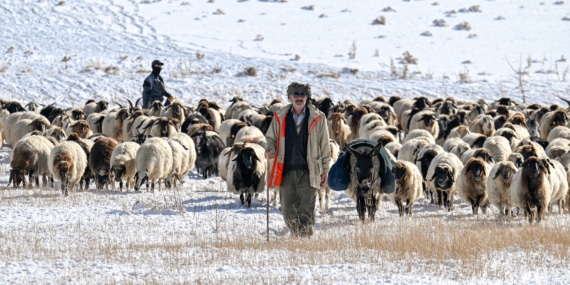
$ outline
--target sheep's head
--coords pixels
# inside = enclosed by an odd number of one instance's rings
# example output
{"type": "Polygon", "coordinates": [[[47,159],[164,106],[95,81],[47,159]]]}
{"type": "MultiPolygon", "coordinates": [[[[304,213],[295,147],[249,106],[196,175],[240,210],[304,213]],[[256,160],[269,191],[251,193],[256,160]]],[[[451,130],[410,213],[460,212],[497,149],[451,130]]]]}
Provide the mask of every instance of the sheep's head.
{"type": "Polygon", "coordinates": [[[260,160],[253,149],[249,147],[244,147],[246,148],[241,149],[237,156],[233,159],[233,160],[237,162],[238,167],[241,166],[250,171],[255,169],[257,164],[256,161],[260,163],[260,160]]]}
{"type": "Polygon", "coordinates": [[[430,179],[430,181],[434,181],[435,180],[434,184],[437,189],[446,190],[450,188],[455,183],[454,176],[454,170],[450,165],[446,164],[441,164],[437,166],[436,167],[433,175],[430,179]]]}
{"type": "Polygon", "coordinates": [[[525,170],[524,174],[530,178],[530,179],[538,177],[543,173],[548,174],[550,174],[550,168],[551,164],[548,160],[543,158],[539,158],[535,156],[531,156],[522,163],[521,167],[525,170]]]}
{"type": "Polygon", "coordinates": [[[392,171],[394,175],[394,177],[398,180],[406,180],[406,179],[409,174],[406,166],[407,165],[400,161],[397,161],[393,166],[392,171]]]}
{"type": "Polygon", "coordinates": [[[483,181],[484,183],[486,179],[486,174],[485,161],[479,158],[471,158],[466,164],[463,171],[464,171],[464,175],[471,175],[475,181],[479,182],[483,181]]]}
{"type": "Polygon", "coordinates": [[[134,187],[135,191],[139,191],[142,185],[146,183],[148,183],[148,175],[146,171],[138,171],[135,175],[135,183],[134,187]]]}
{"type": "Polygon", "coordinates": [[[126,171],[126,167],[123,165],[113,165],[111,169],[111,172],[114,173],[115,181],[118,182],[122,181],[122,176],[125,175],[126,171]]]}
{"type": "Polygon", "coordinates": [[[496,172],[494,177],[491,179],[496,179],[500,176],[503,181],[508,184],[512,183],[512,179],[517,171],[517,168],[516,168],[514,163],[509,161],[510,162],[502,162],[496,172]]]}

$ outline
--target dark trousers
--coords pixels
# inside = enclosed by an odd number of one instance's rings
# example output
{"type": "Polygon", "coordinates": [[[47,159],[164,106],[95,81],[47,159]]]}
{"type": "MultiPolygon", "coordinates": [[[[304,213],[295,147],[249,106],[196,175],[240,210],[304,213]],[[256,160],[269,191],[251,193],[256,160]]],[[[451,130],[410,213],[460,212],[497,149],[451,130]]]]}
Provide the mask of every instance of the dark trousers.
{"type": "Polygon", "coordinates": [[[309,173],[307,170],[290,170],[284,176],[280,188],[280,197],[281,209],[285,223],[292,233],[298,236],[308,236],[312,235],[312,228],[315,222],[315,209],[317,189],[310,186],[309,173]]]}

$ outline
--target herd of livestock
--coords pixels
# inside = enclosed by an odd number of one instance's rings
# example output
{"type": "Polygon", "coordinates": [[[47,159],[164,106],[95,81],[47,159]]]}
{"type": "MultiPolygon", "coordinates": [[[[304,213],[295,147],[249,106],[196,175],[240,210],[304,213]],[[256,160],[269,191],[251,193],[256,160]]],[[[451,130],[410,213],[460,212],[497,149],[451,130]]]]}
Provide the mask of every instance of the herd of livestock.
{"type": "MultiPolygon", "coordinates": [[[[570,176],[570,135],[568,109],[556,104],[549,106],[516,102],[508,98],[501,98],[493,102],[457,100],[451,97],[431,100],[425,97],[408,98],[381,96],[359,102],[346,101],[335,103],[328,97],[310,102],[327,115],[332,158],[331,165],[340,157],[349,164],[350,182],[346,192],[356,203],[360,220],[373,219],[379,200],[385,197],[397,204],[400,216],[412,215],[414,203],[423,195],[434,204],[452,211],[456,194],[471,207],[475,216],[481,208],[484,214],[491,204],[498,208],[502,217],[512,215],[514,210],[539,223],[555,205],[560,213],[567,213],[570,208],[569,180],[570,176]],[[386,177],[378,171],[384,164],[378,153],[387,154],[391,160],[390,173],[394,180],[395,191],[385,191],[379,186],[386,177]],[[353,147],[356,140],[374,142],[368,147],[353,147]]],[[[176,188],[187,179],[188,173],[195,169],[199,176],[206,178],[216,175],[226,181],[228,190],[240,195],[241,203],[250,206],[252,197],[267,188],[266,173],[271,163],[265,156],[265,134],[274,112],[286,104],[278,99],[259,107],[253,105],[237,95],[225,110],[218,104],[202,98],[196,106],[189,106],[177,101],[166,107],[156,100],[149,109],[138,108],[139,101],[111,108],[106,100],[90,100],[80,107],[39,106],[33,102],[23,105],[18,102],[0,100],[0,139],[12,148],[10,166],[10,183],[15,187],[41,187],[54,187],[55,180],[60,181],[62,193],[67,196],[70,190],[88,189],[91,181],[95,182],[96,189],[115,189],[115,182],[119,182],[119,190],[154,190],[155,185],[176,188]]],[[[319,208],[327,211],[332,191],[327,184],[318,191],[319,208]]],[[[278,192],[273,191],[274,204],[278,192]]]]}

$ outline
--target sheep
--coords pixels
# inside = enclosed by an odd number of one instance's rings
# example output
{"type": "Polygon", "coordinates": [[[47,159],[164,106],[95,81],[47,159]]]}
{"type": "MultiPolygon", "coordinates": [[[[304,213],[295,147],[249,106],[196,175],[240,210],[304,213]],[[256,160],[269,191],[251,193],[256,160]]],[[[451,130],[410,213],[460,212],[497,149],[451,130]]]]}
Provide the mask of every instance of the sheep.
{"type": "Polygon", "coordinates": [[[459,158],[461,157],[463,153],[470,149],[470,147],[468,143],[464,141],[460,138],[455,137],[453,138],[448,138],[444,143],[442,147],[443,147],[444,151],[451,153],[455,155],[459,158]]]}
{"type": "Polygon", "coordinates": [[[539,127],[541,138],[546,139],[548,138],[548,136],[552,129],[558,126],[567,126],[568,122],[568,116],[565,110],[554,110],[556,111],[551,111],[543,115],[542,119],[540,120],[539,127]]]}
{"type": "Polygon", "coordinates": [[[61,189],[63,195],[68,196],[69,194],[69,190],[74,188],[77,183],[81,180],[87,166],[87,157],[80,145],[72,141],[64,141],[54,147],[50,153],[48,163],[49,170],[54,179],[57,179],[61,181],[61,189]]]}
{"type": "Polygon", "coordinates": [[[557,138],[561,138],[570,139],[570,128],[566,126],[556,126],[549,132],[547,137],[547,141],[551,142],[555,139],[557,138]]]}
{"type": "Polygon", "coordinates": [[[428,131],[434,138],[439,136],[439,125],[436,120],[436,116],[434,111],[428,110],[422,110],[414,115],[410,120],[408,133],[409,132],[416,129],[424,129],[428,131]]]}
{"type": "Polygon", "coordinates": [[[110,161],[110,170],[113,174],[116,182],[119,182],[119,189],[122,193],[123,189],[123,181],[125,181],[125,190],[128,190],[129,188],[134,186],[134,177],[136,173],[136,153],[140,146],[138,143],[132,142],[124,142],[117,145],[113,150],[110,161]]]}
{"type": "Polygon", "coordinates": [[[567,172],[559,161],[547,159],[547,160],[550,165],[551,174],[548,176],[552,190],[550,203],[548,209],[550,214],[552,211],[552,205],[554,202],[558,202],[559,213],[561,214],[566,211],[564,203],[568,193],[568,189],[567,172]]]}
{"type": "Polygon", "coordinates": [[[413,204],[418,201],[422,194],[422,176],[418,168],[411,162],[401,160],[397,160],[394,164],[392,170],[396,180],[396,190],[392,193],[386,194],[389,199],[398,207],[399,216],[402,217],[406,214],[412,217],[413,208],[413,204]],[[404,206],[404,202],[407,204],[404,206]]]}
{"type": "Polygon", "coordinates": [[[6,110],[4,109],[0,109],[0,144],[3,142],[4,138],[4,130],[7,117],[11,114],[6,110]]]}
{"type": "Polygon", "coordinates": [[[197,112],[201,114],[207,119],[209,124],[213,126],[215,131],[219,130],[220,125],[224,118],[223,113],[222,115],[221,110],[216,107],[214,102],[209,102],[205,99],[201,99],[197,107],[197,112]]]}
{"type": "Polygon", "coordinates": [[[538,157],[547,157],[547,155],[543,147],[539,144],[529,139],[523,139],[519,144],[519,145],[512,151],[522,153],[526,160],[530,155],[526,155],[525,157],[525,154],[531,154],[538,157]]]}
{"type": "Polygon", "coordinates": [[[490,151],[494,161],[496,162],[503,161],[507,160],[507,159],[512,152],[509,142],[507,139],[501,136],[491,136],[486,139],[482,147],[490,151]]]}
{"type": "Polygon", "coordinates": [[[268,129],[271,122],[273,118],[273,114],[264,115],[258,113],[252,109],[247,109],[240,113],[238,119],[244,122],[249,126],[254,126],[261,130],[264,134],[268,129]]]}
{"type": "Polygon", "coordinates": [[[553,140],[552,140],[547,147],[546,146],[545,152],[549,158],[553,159],[560,156],[565,153],[570,151],[570,139],[562,138],[557,138],[553,140]]]}
{"type": "Polygon", "coordinates": [[[128,108],[120,108],[118,111],[109,113],[106,114],[102,122],[102,134],[113,138],[119,142],[123,142],[124,141],[122,129],[123,122],[130,116],[128,108]]]}
{"type": "Polygon", "coordinates": [[[467,143],[468,143],[471,148],[478,148],[482,147],[484,143],[487,138],[487,136],[483,134],[479,133],[471,133],[461,138],[467,143]]]}
{"type": "Polygon", "coordinates": [[[520,144],[521,140],[518,136],[518,135],[513,129],[507,128],[500,128],[495,132],[494,136],[501,136],[505,138],[509,141],[509,143],[511,150],[514,150],[520,144]]]}
{"type": "Polygon", "coordinates": [[[225,114],[226,116],[226,120],[231,119],[238,119],[241,112],[248,109],[253,109],[253,105],[252,107],[250,103],[243,101],[243,98],[235,99],[237,97],[235,97],[229,102],[233,102],[226,110],[225,114]]]}
{"type": "MultiPolygon", "coordinates": [[[[174,140],[179,142],[182,146],[188,153],[188,160],[186,164],[186,169],[182,171],[182,175],[185,175],[195,167],[196,159],[197,157],[196,150],[194,142],[191,137],[186,134],[182,133],[177,133],[172,135],[167,139],[170,140],[174,140]]],[[[179,178],[183,179],[183,177],[179,178]]]]}
{"type": "Polygon", "coordinates": [[[158,117],[153,123],[149,135],[152,137],[168,137],[176,133],[178,133],[179,129],[179,122],[176,118],[158,117]]]}
{"type": "Polygon", "coordinates": [[[384,146],[388,153],[389,154],[392,156],[394,161],[395,161],[397,156],[398,156],[399,152],[400,151],[402,146],[400,143],[396,142],[392,142],[390,143],[389,143],[384,146]]]}
{"type": "Polygon", "coordinates": [[[361,119],[360,120],[358,130],[358,138],[369,138],[370,134],[373,133],[375,128],[387,126],[386,124],[380,115],[376,113],[368,113],[364,115],[363,115],[361,119]]]}
{"type": "Polygon", "coordinates": [[[19,102],[15,101],[10,101],[3,104],[2,109],[4,109],[8,111],[10,114],[14,113],[26,111],[26,110],[19,102]]]}
{"type": "Polygon", "coordinates": [[[86,103],[83,107],[83,112],[84,112],[86,116],[88,116],[93,113],[100,113],[108,109],[108,102],[105,100],[101,100],[97,102],[93,101],[86,103]]]}
{"type": "Polygon", "coordinates": [[[427,172],[432,161],[436,156],[444,151],[442,147],[436,144],[430,144],[423,147],[420,151],[418,155],[415,163],[420,172],[422,176],[423,182],[423,188],[425,193],[430,196],[431,204],[435,203],[434,197],[435,189],[428,188],[428,186],[426,182],[427,172]]]}
{"type": "Polygon", "coordinates": [[[265,136],[261,131],[259,128],[252,126],[246,126],[240,129],[239,129],[235,136],[234,143],[241,142],[247,142],[256,143],[265,148],[267,146],[267,142],[265,136]]]}
{"type": "Polygon", "coordinates": [[[498,161],[491,169],[486,181],[488,197],[489,202],[498,208],[500,217],[506,216],[510,216],[512,207],[511,203],[510,188],[513,181],[513,178],[518,169],[512,161],[498,161]]]}
{"type": "Polygon", "coordinates": [[[177,140],[173,140],[167,139],[172,151],[172,169],[166,180],[166,184],[170,187],[177,189],[176,181],[182,182],[182,177],[186,176],[188,172],[189,154],[188,150],[177,140]]]}
{"type": "Polygon", "coordinates": [[[393,142],[397,142],[399,141],[393,133],[389,130],[384,127],[383,127],[376,130],[371,134],[370,135],[369,139],[373,141],[375,141],[384,145],[386,145],[389,143],[393,142]]]}
{"type": "Polygon", "coordinates": [[[403,143],[401,148],[397,156],[398,160],[403,160],[415,163],[419,153],[421,149],[425,146],[434,143],[422,137],[412,139],[403,143]]]}
{"type": "Polygon", "coordinates": [[[155,182],[158,181],[158,190],[162,191],[162,181],[168,177],[172,170],[173,160],[173,153],[170,145],[165,138],[156,138],[149,138],[138,148],[136,156],[136,164],[135,185],[134,187],[135,191],[139,191],[143,183],[146,183],[147,191],[149,190],[149,182],[150,184],[150,190],[154,193],[155,182]]]}
{"type": "Polygon", "coordinates": [[[412,108],[407,110],[402,113],[401,118],[398,118],[398,122],[400,122],[401,129],[406,133],[408,133],[410,129],[410,123],[411,123],[414,116],[416,114],[424,110],[426,110],[431,106],[431,102],[427,98],[422,96],[415,99],[414,104],[413,102],[412,108]]]}
{"type": "Polygon", "coordinates": [[[61,128],[62,127],[55,126],[52,125],[51,127],[43,132],[43,136],[48,137],[53,137],[58,143],[65,140],[67,137],[66,131],[61,128]]]}
{"type": "Polygon", "coordinates": [[[87,121],[90,127],[94,134],[102,134],[102,123],[106,116],[106,114],[102,113],[93,113],[89,115],[88,115],[85,120],[87,121]]]}
{"type": "Polygon", "coordinates": [[[482,134],[486,136],[491,136],[493,135],[495,131],[495,127],[493,119],[490,115],[480,115],[475,118],[475,120],[470,123],[469,129],[471,132],[478,133],[482,134]]]}
{"type": "Polygon", "coordinates": [[[552,191],[552,187],[548,177],[551,174],[550,165],[545,158],[540,158],[533,156],[524,161],[514,177],[510,188],[511,200],[512,206],[516,206],[523,209],[531,224],[536,218],[537,224],[544,218],[545,212],[550,203],[552,191]],[[532,211],[536,206],[536,214],[532,211]]]}
{"type": "Polygon", "coordinates": [[[219,131],[219,135],[226,147],[230,147],[232,146],[234,142],[235,136],[239,130],[247,125],[246,123],[241,121],[237,119],[226,119],[221,123],[219,131]]]}
{"type": "Polygon", "coordinates": [[[241,203],[243,206],[247,201],[247,207],[251,206],[252,195],[263,192],[266,187],[267,183],[266,179],[267,161],[264,155],[266,149],[256,144],[244,143],[244,146],[238,150],[229,163],[227,179],[227,187],[228,191],[239,194],[241,203]]]}
{"type": "Polygon", "coordinates": [[[168,106],[161,110],[159,117],[164,117],[176,119],[180,122],[184,122],[185,120],[185,110],[183,105],[179,100],[175,100],[168,106]]]}
{"type": "Polygon", "coordinates": [[[358,138],[359,134],[359,131],[360,121],[364,115],[368,114],[368,110],[366,108],[362,107],[357,107],[352,113],[347,116],[347,124],[349,125],[351,132],[348,141],[351,141],[358,138]]]}
{"type": "Polygon", "coordinates": [[[338,112],[334,112],[328,119],[328,130],[331,139],[334,139],[340,148],[345,148],[344,147],[349,140],[350,134],[351,136],[351,131],[349,126],[346,122],[346,120],[342,114],[338,112]]]}
{"type": "Polygon", "coordinates": [[[456,192],[456,184],[457,178],[463,168],[463,165],[457,155],[447,152],[442,152],[433,159],[427,171],[427,183],[429,189],[435,189],[437,194],[436,205],[443,206],[450,211],[453,209],[453,203],[456,192]]]}
{"type": "Polygon", "coordinates": [[[484,215],[488,206],[486,181],[491,167],[489,164],[482,159],[477,157],[471,157],[464,165],[464,167],[456,181],[456,185],[460,198],[471,205],[473,213],[473,215],[477,215],[480,207],[484,215]]]}
{"type": "Polygon", "coordinates": [[[108,190],[108,185],[112,183],[110,178],[111,170],[111,165],[110,160],[115,147],[119,144],[115,139],[108,137],[100,137],[95,140],[90,152],[88,160],[89,161],[88,165],[94,177],[95,181],[96,189],[101,190],[105,185],[105,189],[108,190]]]}
{"type": "MultiPolygon", "coordinates": [[[[317,189],[318,200],[319,204],[319,208],[321,212],[327,212],[329,209],[330,200],[332,195],[332,191],[328,185],[328,183],[326,183],[317,189]]],[[[329,144],[331,152],[331,159],[329,163],[329,170],[333,165],[337,160],[340,153],[340,148],[338,144],[335,140],[329,138],[329,144]]],[[[275,196],[278,194],[275,192],[275,196]]]]}
{"type": "Polygon", "coordinates": [[[13,146],[21,138],[27,133],[31,132],[35,130],[44,131],[51,126],[50,122],[44,117],[34,112],[18,112],[9,115],[5,120],[4,137],[5,140],[8,145],[13,146]]]}
{"type": "Polygon", "coordinates": [[[80,138],[88,138],[92,136],[93,136],[93,132],[90,127],[88,122],[85,120],[82,119],[74,121],[72,124],[70,124],[66,130],[66,134],[67,136],[73,132],[78,134],[80,138]]]}
{"type": "Polygon", "coordinates": [[[190,137],[194,140],[195,145],[197,157],[196,162],[196,167],[199,174],[205,179],[213,175],[217,175],[218,173],[217,164],[218,166],[218,159],[219,155],[224,148],[224,144],[218,134],[212,131],[199,131],[194,134],[190,137]]]}
{"type": "Polygon", "coordinates": [[[40,110],[39,114],[47,118],[50,123],[58,116],[64,114],[64,110],[61,108],[55,107],[54,104],[56,103],[52,103],[52,104],[45,106],[40,110]]]}
{"type": "Polygon", "coordinates": [[[413,129],[415,130],[410,130],[410,132],[406,134],[406,135],[403,142],[404,143],[412,139],[420,137],[427,139],[430,144],[434,144],[435,142],[434,136],[428,131],[424,129],[413,129]]]}
{"type": "Polygon", "coordinates": [[[471,133],[468,126],[462,125],[461,125],[451,129],[449,135],[448,134],[447,138],[462,138],[471,133]]]}
{"type": "Polygon", "coordinates": [[[376,113],[380,114],[383,119],[386,123],[387,125],[392,126],[397,126],[398,121],[397,120],[396,114],[393,107],[388,104],[388,103],[376,101],[370,101],[372,102],[368,102],[368,105],[372,107],[376,113]]]}
{"type": "Polygon", "coordinates": [[[10,155],[10,179],[13,183],[14,188],[18,188],[21,181],[23,188],[31,187],[34,180],[39,188],[39,176],[43,176],[43,186],[45,187],[47,182],[45,177],[50,176],[48,161],[51,151],[55,147],[48,139],[40,135],[25,136],[15,144],[10,155]],[[27,174],[28,176],[29,186],[26,182],[25,176],[27,174]]]}
{"type": "Polygon", "coordinates": [[[187,133],[188,135],[188,128],[195,124],[208,124],[208,122],[206,118],[199,113],[193,112],[194,113],[189,113],[185,120],[182,124],[181,127],[181,132],[183,133],[187,133]]]}

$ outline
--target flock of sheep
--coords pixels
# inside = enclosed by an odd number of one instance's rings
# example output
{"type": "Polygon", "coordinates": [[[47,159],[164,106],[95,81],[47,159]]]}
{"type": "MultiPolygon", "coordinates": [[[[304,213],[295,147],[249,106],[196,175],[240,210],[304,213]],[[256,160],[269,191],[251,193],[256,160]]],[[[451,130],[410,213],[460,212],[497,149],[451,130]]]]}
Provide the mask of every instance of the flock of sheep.
{"type": "MultiPolygon", "coordinates": [[[[570,209],[568,186],[570,162],[570,133],[567,110],[557,105],[521,104],[505,97],[491,103],[480,100],[475,102],[461,101],[451,98],[431,100],[425,97],[410,99],[394,96],[387,98],[379,97],[355,103],[350,101],[334,103],[328,97],[311,102],[327,115],[333,164],[348,143],[356,139],[367,139],[380,143],[390,154],[394,163],[392,171],[396,179],[396,192],[388,194],[375,193],[375,200],[385,196],[397,205],[400,216],[412,214],[413,205],[424,194],[433,203],[452,211],[456,195],[471,206],[474,214],[486,211],[491,203],[498,208],[502,216],[511,214],[513,209],[521,209],[531,222],[543,219],[545,211],[556,204],[562,214],[570,209]]],[[[33,101],[24,106],[14,101],[0,101],[0,125],[3,142],[12,147],[10,181],[14,187],[39,187],[40,176],[44,187],[53,187],[55,179],[60,181],[62,193],[67,196],[69,191],[80,188],[87,189],[92,179],[97,189],[115,189],[115,182],[119,182],[119,188],[139,190],[145,185],[147,190],[154,190],[155,185],[176,188],[193,168],[204,179],[216,174],[227,182],[228,190],[240,195],[241,203],[251,205],[251,198],[265,189],[267,167],[272,164],[263,156],[266,143],[264,135],[272,119],[272,113],[286,104],[277,99],[263,106],[254,106],[237,95],[225,111],[216,103],[202,99],[197,106],[186,106],[177,101],[166,107],[156,100],[149,109],[138,108],[138,101],[110,109],[108,102],[91,100],[81,107],[57,107],[52,104],[41,108],[33,101]]],[[[325,184],[318,192],[320,210],[328,210],[332,190],[325,184]]]]}

